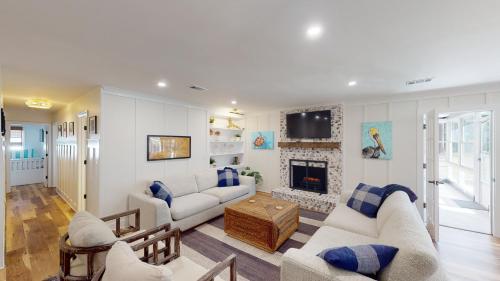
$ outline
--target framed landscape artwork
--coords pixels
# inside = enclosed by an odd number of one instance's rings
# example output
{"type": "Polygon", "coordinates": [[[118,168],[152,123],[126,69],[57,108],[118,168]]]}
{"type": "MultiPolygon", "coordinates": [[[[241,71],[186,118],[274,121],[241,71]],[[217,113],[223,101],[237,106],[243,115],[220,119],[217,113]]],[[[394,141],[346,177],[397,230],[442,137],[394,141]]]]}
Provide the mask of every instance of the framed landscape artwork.
{"type": "Polygon", "coordinates": [[[180,159],[191,158],[191,136],[177,136],[155,135],[147,135],[147,161],[167,160],[176,159],[180,159]]]}
{"type": "Polygon", "coordinates": [[[388,121],[383,122],[366,122],[362,123],[362,154],[363,158],[369,159],[390,160],[392,159],[392,122],[388,121]]]}
{"type": "Polygon", "coordinates": [[[68,123],[66,122],[64,122],[63,125],[63,137],[65,137],[65,139],[68,135],[68,129],[67,131],[68,127],[68,123]]]}
{"type": "Polygon", "coordinates": [[[68,127],[69,132],[69,136],[74,136],[74,122],[69,122],[69,129],[68,127]]]}
{"type": "Polygon", "coordinates": [[[88,119],[89,130],[88,131],[90,135],[96,135],[97,133],[97,116],[90,116],[88,119]]]}
{"type": "Polygon", "coordinates": [[[274,149],[274,131],[258,131],[256,132],[252,132],[251,137],[253,150],[254,149],[270,150],[274,149]]]}

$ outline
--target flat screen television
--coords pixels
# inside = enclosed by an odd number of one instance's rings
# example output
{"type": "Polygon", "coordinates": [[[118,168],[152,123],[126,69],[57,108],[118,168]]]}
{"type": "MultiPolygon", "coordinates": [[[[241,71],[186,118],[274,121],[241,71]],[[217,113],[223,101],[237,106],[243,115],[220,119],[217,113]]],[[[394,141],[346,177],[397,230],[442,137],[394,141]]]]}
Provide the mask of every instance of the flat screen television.
{"type": "Polygon", "coordinates": [[[305,112],[299,113],[287,114],[286,118],[287,126],[287,138],[302,138],[306,139],[321,138],[331,138],[331,110],[324,110],[326,111],[305,112]]]}

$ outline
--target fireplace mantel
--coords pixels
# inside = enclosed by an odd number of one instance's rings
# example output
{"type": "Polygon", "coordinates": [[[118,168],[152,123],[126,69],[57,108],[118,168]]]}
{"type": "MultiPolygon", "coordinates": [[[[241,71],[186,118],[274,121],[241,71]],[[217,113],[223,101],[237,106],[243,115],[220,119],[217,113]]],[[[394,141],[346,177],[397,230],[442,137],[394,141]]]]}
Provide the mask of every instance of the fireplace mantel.
{"type": "Polygon", "coordinates": [[[309,148],[316,149],[340,149],[341,147],[341,143],[339,142],[278,142],[278,147],[283,148],[296,148],[311,149],[309,148]]]}

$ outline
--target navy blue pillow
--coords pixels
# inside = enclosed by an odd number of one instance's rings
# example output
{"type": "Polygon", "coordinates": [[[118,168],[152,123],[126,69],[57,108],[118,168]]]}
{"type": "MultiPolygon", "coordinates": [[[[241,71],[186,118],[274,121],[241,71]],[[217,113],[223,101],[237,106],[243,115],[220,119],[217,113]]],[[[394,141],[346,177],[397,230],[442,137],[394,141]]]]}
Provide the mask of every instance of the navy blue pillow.
{"type": "Polygon", "coordinates": [[[218,176],[218,187],[223,187],[236,186],[240,185],[238,172],[236,169],[232,169],[232,168],[227,167],[222,170],[217,170],[218,176]]]}
{"type": "Polygon", "coordinates": [[[173,199],[173,195],[172,193],[165,184],[160,181],[154,181],[150,187],[151,192],[152,192],[154,197],[162,200],[166,201],[169,207],[171,207],[171,204],[173,199]]]}
{"type": "Polygon", "coordinates": [[[371,218],[376,218],[378,210],[382,203],[385,192],[385,189],[360,183],[357,187],[353,192],[350,198],[347,203],[347,206],[371,218]]]}
{"type": "Polygon", "coordinates": [[[383,201],[393,193],[397,191],[401,191],[405,192],[409,196],[410,200],[412,203],[416,201],[418,198],[416,194],[409,188],[398,184],[389,184],[384,187],[385,191],[385,193],[382,201],[383,201]]]}
{"type": "Polygon", "coordinates": [[[399,249],[394,247],[382,245],[360,245],[358,246],[332,248],[324,250],[320,253],[318,255],[330,264],[336,267],[346,270],[368,275],[375,275],[389,264],[397,253],[399,249]]]}

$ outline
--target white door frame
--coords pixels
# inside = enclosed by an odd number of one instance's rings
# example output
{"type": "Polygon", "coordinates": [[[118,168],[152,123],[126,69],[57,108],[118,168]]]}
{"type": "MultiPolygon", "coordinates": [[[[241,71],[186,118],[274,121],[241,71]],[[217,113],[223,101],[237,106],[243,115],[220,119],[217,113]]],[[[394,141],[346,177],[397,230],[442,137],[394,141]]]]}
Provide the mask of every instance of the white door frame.
{"type": "Polygon", "coordinates": [[[27,125],[35,125],[46,126],[48,133],[49,134],[45,134],[46,150],[46,154],[50,156],[44,156],[47,161],[46,162],[44,174],[48,177],[47,182],[46,180],[48,186],[53,186],[50,184],[54,181],[51,176],[53,154],[52,153],[52,144],[51,139],[52,133],[52,124],[48,123],[29,122],[21,121],[14,121],[10,120],[6,122],[5,147],[5,171],[6,193],[11,192],[10,179],[10,154],[10,126],[14,124],[27,125]]]}
{"type": "Polygon", "coordinates": [[[86,210],[86,171],[87,149],[87,140],[88,132],[87,128],[88,124],[88,113],[85,111],[78,114],[76,122],[77,124],[77,128],[75,128],[77,135],[77,147],[78,175],[78,211],[86,210]]]}
{"type": "MultiPolygon", "coordinates": [[[[497,165],[497,159],[500,155],[496,155],[496,146],[500,147],[500,136],[495,133],[500,131],[500,120],[496,123],[497,115],[500,118],[500,106],[488,105],[478,105],[476,106],[441,107],[435,107],[436,114],[458,112],[464,112],[491,111],[491,127],[493,139],[491,150],[492,160],[491,159],[492,168],[491,205],[490,214],[492,235],[496,237],[500,237],[500,191],[496,192],[496,180],[497,175],[500,175],[500,166],[497,165]]],[[[423,146],[423,139],[424,135],[423,130],[423,117],[429,110],[425,112],[418,111],[417,122],[417,158],[418,162],[417,169],[417,196],[420,198],[424,198],[424,188],[423,157],[425,149],[423,146]]],[[[417,207],[422,217],[424,216],[422,200],[419,200],[420,202],[417,207]]]]}

